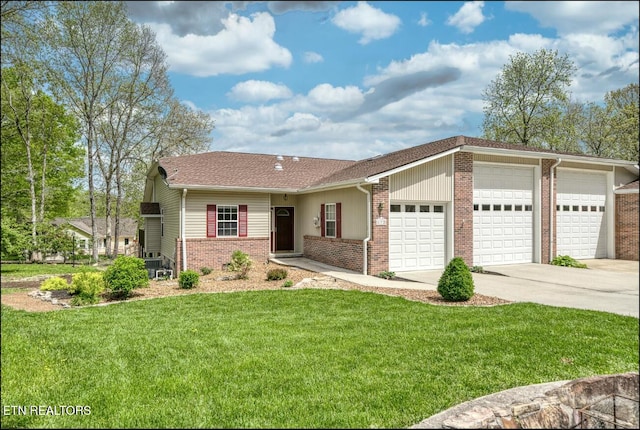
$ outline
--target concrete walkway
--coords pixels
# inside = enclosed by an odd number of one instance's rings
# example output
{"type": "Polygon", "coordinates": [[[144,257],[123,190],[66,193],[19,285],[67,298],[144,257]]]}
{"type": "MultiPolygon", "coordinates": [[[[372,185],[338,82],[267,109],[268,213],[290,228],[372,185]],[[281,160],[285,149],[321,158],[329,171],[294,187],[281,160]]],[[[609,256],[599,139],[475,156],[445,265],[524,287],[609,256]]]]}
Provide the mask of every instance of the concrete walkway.
{"type": "MultiPolygon", "coordinates": [[[[639,262],[600,259],[583,261],[588,265],[589,269],[581,269],[534,263],[484,267],[492,274],[483,274],[473,273],[475,292],[484,295],[498,297],[517,302],[531,302],[547,305],[610,312],[638,318],[640,314],[639,279],[639,262]]],[[[396,274],[400,277],[414,282],[388,280],[327,265],[304,258],[290,258],[272,259],[280,264],[294,266],[362,285],[375,287],[436,290],[442,270],[403,272],[396,274]]]]}

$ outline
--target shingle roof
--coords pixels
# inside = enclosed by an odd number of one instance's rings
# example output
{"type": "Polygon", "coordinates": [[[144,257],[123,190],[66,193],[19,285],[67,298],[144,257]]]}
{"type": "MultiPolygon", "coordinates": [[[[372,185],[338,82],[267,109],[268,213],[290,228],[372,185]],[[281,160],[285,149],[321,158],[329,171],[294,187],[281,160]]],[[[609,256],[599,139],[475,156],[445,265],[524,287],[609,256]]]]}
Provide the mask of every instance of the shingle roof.
{"type": "MultiPolygon", "coordinates": [[[[80,217],[78,218],[57,218],[51,222],[55,225],[61,225],[67,223],[76,228],[84,232],[90,236],[91,234],[91,217],[80,217]]],[[[119,235],[122,237],[135,237],[137,233],[138,225],[136,220],[129,218],[122,218],[120,221],[119,235]]],[[[106,233],[106,221],[104,217],[98,217],[96,221],[97,230],[99,238],[104,238],[106,233]]],[[[113,233],[115,226],[113,218],[112,221],[112,233],[113,233]]]]}
{"type": "Polygon", "coordinates": [[[167,172],[167,181],[170,185],[177,184],[194,186],[260,188],[275,189],[298,189],[306,187],[324,177],[354,164],[356,161],[302,157],[297,157],[283,156],[281,161],[274,155],[225,152],[219,151],[200,154],[163,158],[159,160],[159,165],[167,172]],[[275,170],[276,162],[282,166],[282,170],[275,170]]]}
{"type": "Polygon", "coordinates": [[[218,152],[163,158],[159,160],[159,165],[166,171],[168,184],[180,186],[255,188],[301,190],[311,187],[317,187],[344,182],[355,181],[384,173],[420,160],[440,154],[458,147],[466,146],[550,154],[567,155],[574,157],[598,158],[579,154],[542,149],[465,136],[455,136],[359,161],[299,157],[299,161],[294,161],[292,156],[284,156],[282,160],[278,160],[275,155],[226,152],[218,152]],[[276,162],[282,166],[282,170],[275,170],[276,162]]]}
{"type": "Polygon", "coordinates": [[[383,173],[425,158],[431,157],[461,146],[472,146],[497,149],[514,150],[532,152],[541,152],[575,156],[579,154],[545,150],[484,139],[461,136],[457,136],[440,140],[397,151],[380,156],[363,160],[332,175],[324,177],[312,185],[320,185],[367,177],[383,173]]]}

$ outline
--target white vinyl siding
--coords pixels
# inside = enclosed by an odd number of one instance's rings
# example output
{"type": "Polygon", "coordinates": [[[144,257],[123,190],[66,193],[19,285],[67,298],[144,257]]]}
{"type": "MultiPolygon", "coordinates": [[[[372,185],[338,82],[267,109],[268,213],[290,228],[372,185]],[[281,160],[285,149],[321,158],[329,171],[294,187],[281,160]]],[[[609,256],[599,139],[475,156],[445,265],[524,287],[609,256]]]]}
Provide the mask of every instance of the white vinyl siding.
{"type": "Polygon", "coordinates": [[[230,206],[247,205],[247,237],[269,237],[269,194],[252,193],[210,192],[198,191],[188,191],[186,198],[186,238],[207,238],[206,226],[207,220],[207,205],[226,206],[230,206]]]}
{"type": "MultiPolygon", "coordinates": [[[[313,221],[315,217],[320,218],[320,210],[321,204],[330,203],[341,202],[341,231],[343,239],[365,239],[367,232],[367,210],[366,206],[367,199],[366,194],[353,187],[328,191],[298,195],[297,198],[296,231],[300,232],[300,239],[305,235],[320,236],[321,230],[319,224],[316,228],[313,221]]],[[[378,215],[374,210],[374,218],[378,215]]],[[[366,189],[371,187],[362,187],[366,189]]]]}
{"type": "MultiPolygon", "coordinates": [[[[180,237],[180,207],[181,191],[168,188],[163,182],[159,175],[155,177],[156,195],[157,201],[164,213],[163,219],[164,225],[164,233],[161,239],[161,252],[163,256],[170,260],[175,262],[176,243],[176,239],[180,237]]],[[[157,234],[160,235],[160,230],[157,234]]]]}
{"type": "Polygon", "coordinates": [[[428,200],[437,201],[452,201],[452,167],[451,156],[446,156],[395,174],[391,175],[389,181],[389,192],[390,200],[405,201],[424,201],[428,200]]]}
{"type": "Polygon", "coordinates": [[[145,252],[150,255],[156,256],[161,250],[161,236],[160,219],[156,217],[152,218],[146,218],[145,223],[145,252]]]}

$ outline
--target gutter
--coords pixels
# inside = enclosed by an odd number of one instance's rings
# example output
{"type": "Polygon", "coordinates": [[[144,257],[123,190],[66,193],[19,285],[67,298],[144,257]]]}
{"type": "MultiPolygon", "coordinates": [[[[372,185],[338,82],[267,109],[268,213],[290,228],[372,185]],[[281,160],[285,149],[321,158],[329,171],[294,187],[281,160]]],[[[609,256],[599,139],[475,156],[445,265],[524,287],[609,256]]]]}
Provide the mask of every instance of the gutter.
{"type": "Polygon", "coordinates": [[[182,243],[182,259],[183,271],[187,271],[187,263],[186,242],[185,232],[186,230],[186,223],[185,219],[186,211],[186,198],[187,190],[185,187],[183,190],[181,204],[181,226],[180,224],[182,243]]]}
{"type": "Polygon", "coordinates": [[[550,182],[549,221],[550,240],[549,241],[549,262],[553,261],[552,260],[554,240],[554,227],[555,221],[553,218],[554,204],[554,192],[553,188],[554,180],[554,169],[560,164],[562,160],[561,158],[557,158],[556,162],[551,166],[550,171],[550,182]]]}
{"type": "Polygon", "coordinates": [[[356,188],[361,191],[367,195],[367,237],[363,241],[363,274],[366,275],[368,274],[368,251],[367,246],[371,236],[372,215],[371,214],[371,193],[361,187],[361,184],[357,184],[356,188]]]}

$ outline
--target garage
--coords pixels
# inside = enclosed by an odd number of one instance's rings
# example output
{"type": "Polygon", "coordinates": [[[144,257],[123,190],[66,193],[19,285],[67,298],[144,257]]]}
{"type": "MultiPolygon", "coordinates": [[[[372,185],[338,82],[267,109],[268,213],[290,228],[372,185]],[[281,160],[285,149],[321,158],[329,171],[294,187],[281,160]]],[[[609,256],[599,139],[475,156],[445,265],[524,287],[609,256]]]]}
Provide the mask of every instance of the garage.
{"type": "Polygon", "coordinates": [[[607,183],[606,173],[558,169],[557,174],[557,200],[556,205],[557,255],[568,255],[576,259],[607,258],[607,220],[606,205],[607,183]]]}
{"type": "Polygon", "coordinates": [[[473,180],[474,184],[473,197],[473,264],[479,266],[501,264],[532,263],[533,247],[533,167],[474,164],[473,180]]]}
{"type": "Polygon", "coordinates": [[[444,268],[445,258],[445,208],[443,204],[434,203],[394,202],[390,204],[389,225],[389,270],[394,272],[420,270],[439,269],[444,268]]]}

